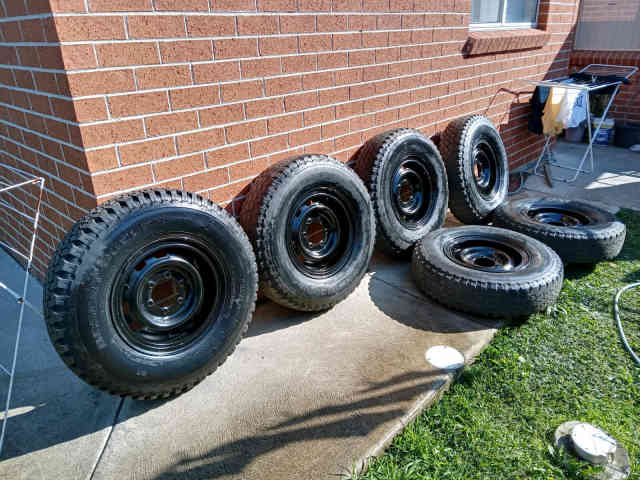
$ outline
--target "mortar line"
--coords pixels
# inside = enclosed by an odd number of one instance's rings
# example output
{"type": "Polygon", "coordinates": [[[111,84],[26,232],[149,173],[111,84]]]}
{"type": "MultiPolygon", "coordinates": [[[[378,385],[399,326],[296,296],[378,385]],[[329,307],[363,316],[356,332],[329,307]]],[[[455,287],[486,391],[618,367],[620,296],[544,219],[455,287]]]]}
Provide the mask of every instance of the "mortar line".
{"type": "Polygon", "coordinates": [[[117,408],[111,425],[110,425],[108,433],[99,451],[95,461],[92,467],[91,471],[87,477],[87,480],[91,480],[93,479],[111,438],[113,431],[116,425],[122,409],[124,403],[126,399],[121,397],[117,408]]]}

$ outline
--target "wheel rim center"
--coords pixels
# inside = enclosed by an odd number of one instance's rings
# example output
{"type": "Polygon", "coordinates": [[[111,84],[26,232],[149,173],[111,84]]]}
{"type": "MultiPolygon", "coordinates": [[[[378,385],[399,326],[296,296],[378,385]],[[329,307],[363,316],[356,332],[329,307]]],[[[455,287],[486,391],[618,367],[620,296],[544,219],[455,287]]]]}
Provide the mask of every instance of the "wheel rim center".
{"type": "Polygon", "coordinates": [[[566,227],[578,227],[590,224],[589,218],[577,212],[574,212],[560,208],[540,208],[538,209],[533,209],[528,212],[529,217],[536,222],[555,226],[566,227]]]}

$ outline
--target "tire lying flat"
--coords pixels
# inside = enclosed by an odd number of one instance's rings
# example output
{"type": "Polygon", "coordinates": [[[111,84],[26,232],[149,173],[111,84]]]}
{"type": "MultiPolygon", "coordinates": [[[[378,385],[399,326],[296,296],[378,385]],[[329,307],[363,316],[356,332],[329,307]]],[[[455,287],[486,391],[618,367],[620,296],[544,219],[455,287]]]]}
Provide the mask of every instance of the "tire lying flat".
{"type": "Polygon", "coordinates": [[[557,254],[543,243],[519,233],[493,227],[477,226],[466,226],[457,228],[441,229],[429,234],[415,246],[412,262],[412,275],[418,287],[430,298],[453,309],[488,317],[522,317],[544,310],[556,300],[562,286],[563,276],[563,264],[557,254]]]}
{"type": "Polygon", "coordinates": [[[612,214],[604,210],[583,202],[550,198],[526,199],[513,200],[502,205],[496,211],[494,217],[494,225],[526,234],[543,242],[555,250],[566,263],[579,263],[590,264],[615,258],[620,252],[625,241],[626,227],[612,214]]]}
{"type": "Polygon", "coordinates": [[[336,160],[324,155],[306,155],[285,160],[270,167],[256,179],[243,203],[239,220],[254,245],[259,268],[260,289],[265,296],[286,307],[303,311],[318,311],[328,309],[345,298],[353,291],[367,271],[375,240],[375,222],[369,195],[363,183],[353,171],[336,160]]]}
{"type": "Polygon", "coordinates": [[[369,190],[376,218],[377,235],[376,246],[387,254],[396,257],[405,257],[410,256],[413,245],[428,233],[442,226],[446,216],[448,200],[448,189],[445,169],[439,151],[432,141],[416,130],[406,129],[399,129],[375,136],[364,145],[357,156],[355,168],[369,190]]]}
{"type": "Polygon", "coordinates": [[[255,306],[257,287],[257,267],[249,241],[237,222],[223,210],[199,196],[179,191],[152,190],[125,195],[99,206],[72,227],[53,257],[47,276],[44,298],[45,321],[53,344],[63,360],[76,374],[89,383],[110,393],[142,399],[165,398],[179,394],[191,388],[216,369],[233,350],[246,330],[255,306]]]}
{"type": "Polygon", "coordinates": [[[505,200],[508,189],[508,168],[506,151],[498,131],[488,119],[479,115],[472,115],[452,121],[443,132],[440,146],[448,177],[450,197],[449,207],[458,220],[466,224],[481,224],[489,222],[493,211],[505,200]]]}

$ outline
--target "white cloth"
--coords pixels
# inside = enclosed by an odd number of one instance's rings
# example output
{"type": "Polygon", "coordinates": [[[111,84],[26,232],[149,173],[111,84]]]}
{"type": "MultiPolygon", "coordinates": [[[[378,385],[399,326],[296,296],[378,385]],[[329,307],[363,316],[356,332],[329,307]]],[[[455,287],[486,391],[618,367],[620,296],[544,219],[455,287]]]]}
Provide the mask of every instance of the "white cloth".
{"type": "Polygon", "coordinates": [[[571,128],[579,126],[582,122],[586,120],[587,115],[586,104],[586,93],[583,91],[575,89],[566,89],[558,113],[557,122],[563,124],[564,128],[571,128]]]}

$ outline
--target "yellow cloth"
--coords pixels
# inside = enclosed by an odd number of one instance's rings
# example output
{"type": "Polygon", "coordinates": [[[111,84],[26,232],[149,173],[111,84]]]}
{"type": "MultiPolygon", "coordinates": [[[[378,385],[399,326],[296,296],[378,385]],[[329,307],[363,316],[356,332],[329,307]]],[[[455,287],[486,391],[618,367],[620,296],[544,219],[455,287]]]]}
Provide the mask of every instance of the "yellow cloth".
{"type": "Polygon", "coordinates": [[[567,90],[563,88],[551,88],[551,91],[545,105],[544,112],[542,119],[543,129],[543,134],[550,136],[556,136],[562,132],[564,128],[563,122],[558,122],[559,112],[567,90]]]}

